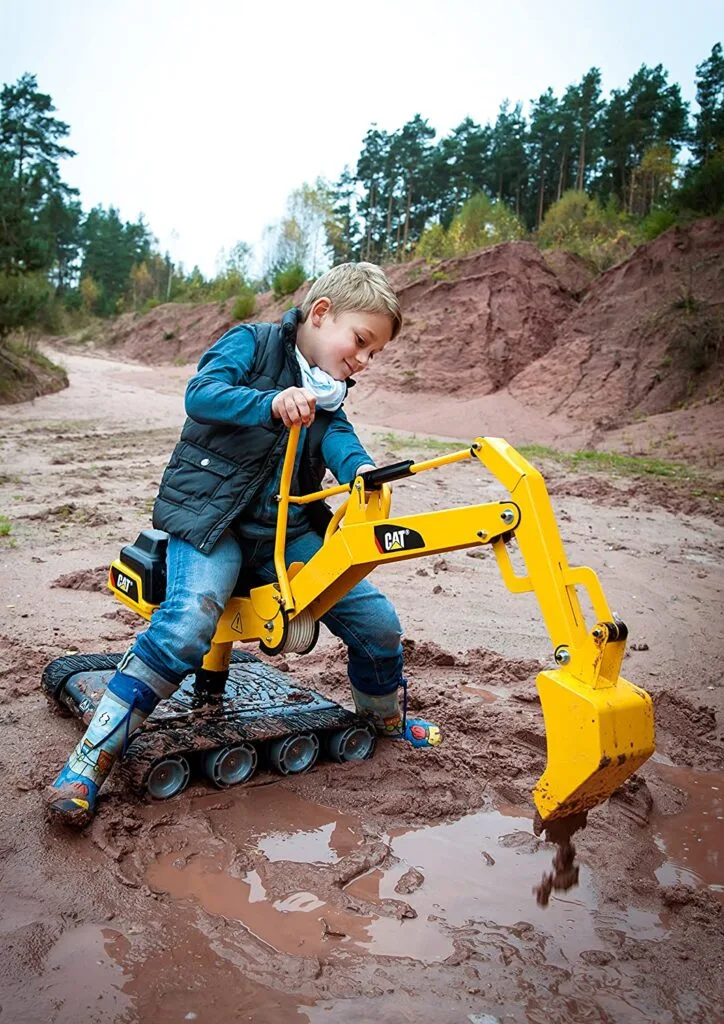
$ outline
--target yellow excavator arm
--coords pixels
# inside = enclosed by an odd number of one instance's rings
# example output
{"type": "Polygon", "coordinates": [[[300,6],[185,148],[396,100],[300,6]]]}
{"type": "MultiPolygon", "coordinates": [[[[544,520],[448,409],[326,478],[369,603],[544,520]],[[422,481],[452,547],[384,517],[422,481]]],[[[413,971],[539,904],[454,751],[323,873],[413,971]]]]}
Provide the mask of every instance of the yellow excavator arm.
{"type": "MultiPolygon", "coordinates": [[[[203,668],[215,671],[227,668],[233,640],[258,641],[267,653],[305,652],[315,644],[320,617],[379,564],[490,544],[505,584],[514,593],[534,592],[551,639],[555,669],[540,671],[536,681],[544,717],[547,742],[547,766],[532,795],[543,824],[589,810],[602,802],[654,752],[653,706],[649,694],[620,676],[627,635],[626,626],[611,613],[596,573],[588,567],[569,567],[544,481],[540,473],[503,439],[478,437],[468,448],[422,462],[405,461],[368,472],[352,482],[300,497],[289,494],[300,428],[291,429],[282,471],[275,548],[276,583],[253,588],[247,597],[232,597],[224,612],[203,668]],[[509,500],[391,518],[391,481],[476,457],[509,493],[509,500]],[[348,495],[333,515],[322,546],[309,562],[285,565],[285,539],[289,505],[322,500],[335,495],[348,495]],[[506,545],[514,535],[525,566],[525,575],[516,575],[506,545]],[[588,627],[581,608],[577,588],[586,591],[597,621],[588,627]]],[[[135,600],[131,605],[148,618],[156,607],[135,600]]],[[[128,597],[112,586],[118,598],[130,604],[128,597]]]]}

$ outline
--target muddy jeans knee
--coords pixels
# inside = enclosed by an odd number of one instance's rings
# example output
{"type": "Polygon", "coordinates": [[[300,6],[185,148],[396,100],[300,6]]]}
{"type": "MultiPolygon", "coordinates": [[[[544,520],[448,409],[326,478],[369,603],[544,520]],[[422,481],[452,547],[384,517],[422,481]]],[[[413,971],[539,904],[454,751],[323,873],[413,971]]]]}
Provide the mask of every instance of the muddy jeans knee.
{"type": "Polygon", "coordinates": [[[171,536],[168,543],[167,560],[167,589],[165,599],[152,617],[148,629],[139,635],[120,666],[123,672],[146,683],[161,697],[169,696],[187,674],[199,668],[210,647],[219,619],[234,588],[241,566],[242,559],[238,541],[227,531],[208,555],[201,553],[185,541],[171,536]]]}
{"type": "Polygon", "coordinates": [[[398,616],[392,603],[371,584],[363,581],[355,587],[324,616],[322,620],[332,633],[341,638],[348,647],[348,676],[353,687],[360,692],[375,695],[392,694],[401,684],[403,672],[402,631],[398,616]]]}

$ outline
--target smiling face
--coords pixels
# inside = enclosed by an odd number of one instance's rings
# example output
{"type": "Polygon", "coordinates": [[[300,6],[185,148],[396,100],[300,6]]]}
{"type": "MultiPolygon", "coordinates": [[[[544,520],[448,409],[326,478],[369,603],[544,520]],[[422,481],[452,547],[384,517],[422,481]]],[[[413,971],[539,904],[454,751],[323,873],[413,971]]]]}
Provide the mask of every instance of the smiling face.
{"type": "Polygon", "coordinates": [[[302,353],[312,365],[317,365],[336,380],[343,380],[364,370],[375,355],[382,351],[391,338],[393,326],[391,317],[384,313],[364,311],[346,311],[334,316],[328,298],[320,298],[314,304],[306,321],[303,325],[297,340],[302,353]]]}

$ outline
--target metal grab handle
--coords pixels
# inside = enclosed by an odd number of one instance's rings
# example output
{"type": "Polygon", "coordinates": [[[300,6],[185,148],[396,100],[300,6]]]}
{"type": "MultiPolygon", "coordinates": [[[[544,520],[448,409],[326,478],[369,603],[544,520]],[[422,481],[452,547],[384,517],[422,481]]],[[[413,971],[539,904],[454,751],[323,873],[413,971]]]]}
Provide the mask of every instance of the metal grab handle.
{"type": "MultiPolygon", "coordinates": [[[[274,563],[280,590],[282,604],[288,613],[295,609],[285,561],[286,534],[289,504],[306,504],[339,494],[352,492],[353,482],[300,496],[291,496],[290,492],[301,428],[300,423],[290,427],[283,464],[278,497],[278,509],[274,549],[274,563]]],[[[362,474],[361,478],[366,490],[377,490],[385,483],[448,464],[469,459],[475,454],[476,449],[474,445],[465,449],[417,463],[409,460],[380,467],[362,474]]]]}
{"type": "Polygon", "coordinates": [[[294,611],[294,603],[291,591],[285,560],[286,534],[287,527],[290,491],[301,426],[297,424],[290,428],[282,469],[278,499],[278,509],[274,548],[274,564],[280,589],[282,605],[288,613],[294,611]]]}

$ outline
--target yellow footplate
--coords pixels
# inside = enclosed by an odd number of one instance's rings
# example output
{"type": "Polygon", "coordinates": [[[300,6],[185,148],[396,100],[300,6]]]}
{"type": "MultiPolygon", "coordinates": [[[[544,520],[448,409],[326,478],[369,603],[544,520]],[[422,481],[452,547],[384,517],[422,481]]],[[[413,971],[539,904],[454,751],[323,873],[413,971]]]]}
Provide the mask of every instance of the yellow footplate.
{"type": "Polygon", "coordinates": [[[612,685],[595,688],[578,680],[564,669],[540,672],[536,680],[544,717],[547,741],[547,768],[533,790],[534,800],[543,823],[590,809],[603,802],[654,752],[654,718],[651,698],[646,692],[622,678],[612,685]]]}

